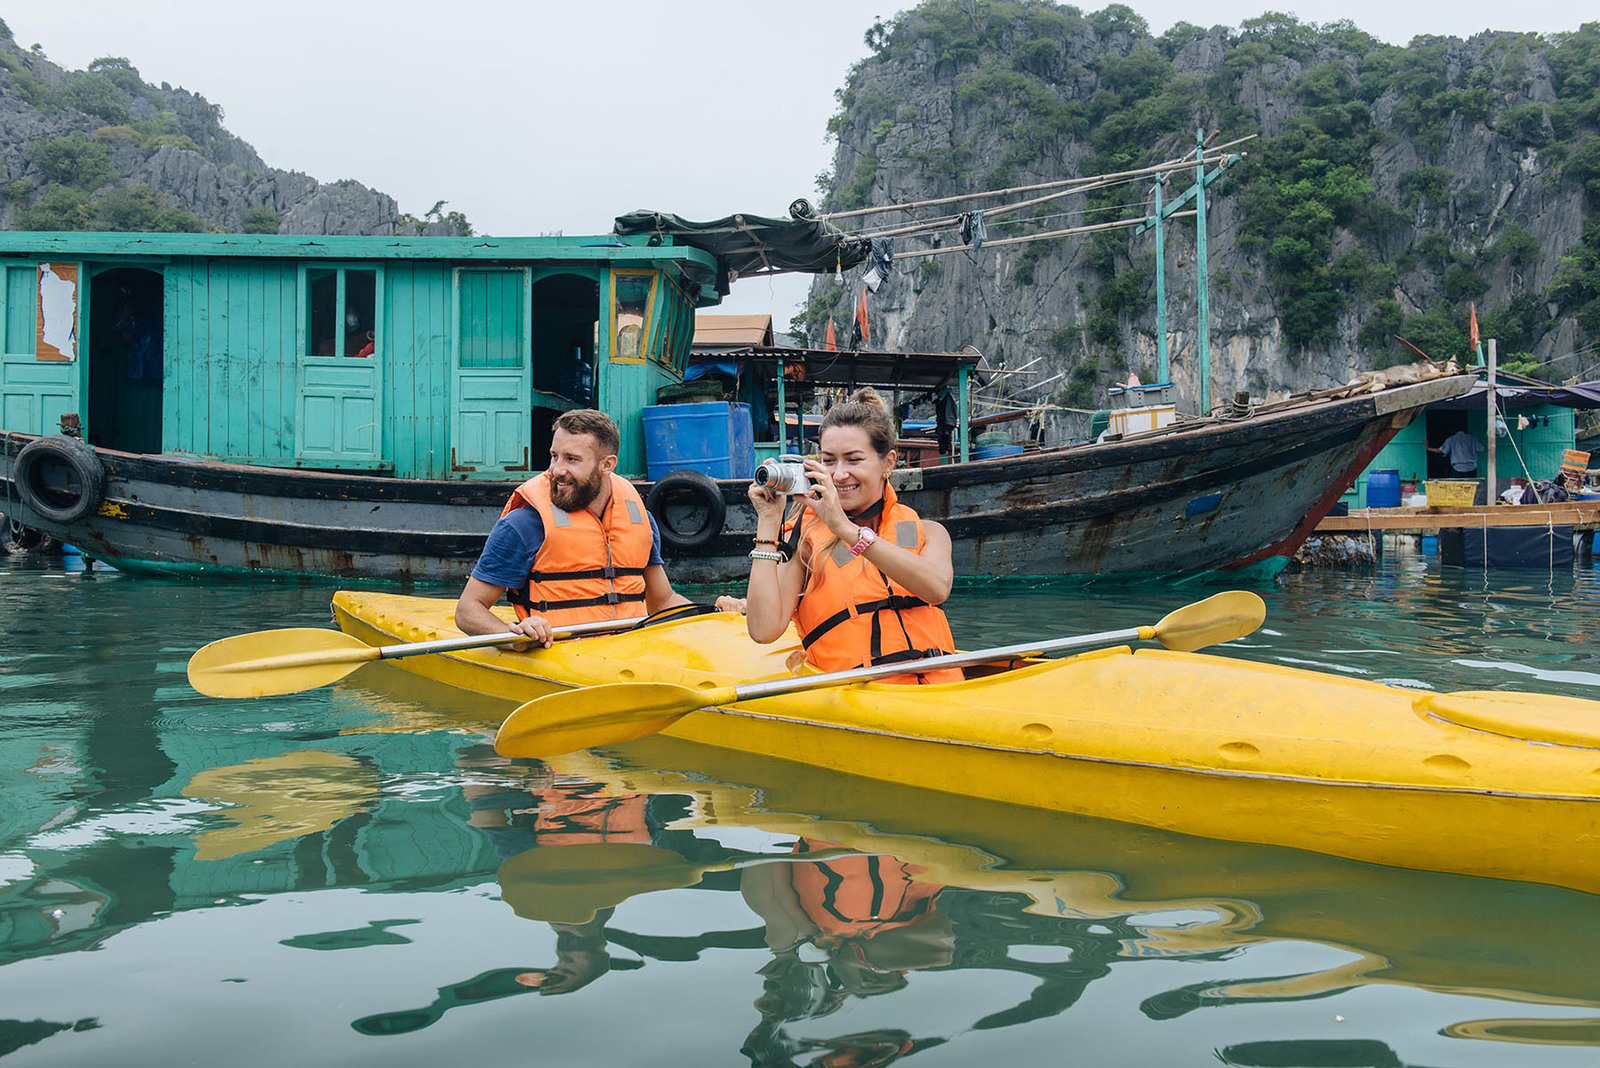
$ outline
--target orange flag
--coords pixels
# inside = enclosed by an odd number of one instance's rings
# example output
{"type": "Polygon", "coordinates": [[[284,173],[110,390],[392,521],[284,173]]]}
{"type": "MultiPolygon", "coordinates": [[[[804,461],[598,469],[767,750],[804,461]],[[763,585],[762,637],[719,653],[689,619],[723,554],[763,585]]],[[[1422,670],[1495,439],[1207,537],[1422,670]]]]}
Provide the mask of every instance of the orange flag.
{"type": "Polygon", "coordinates": [[[1481,343],[1478,322],[1474,303],[1469,305],[1470,309],[1470,342],[1475,351],[1479,348],[1481,343]]]}
{"type": "Polygon", "coordinates": [[[860,337],[863,342],[870,340],[866,299],[866,291],[864,287],[861,292],[856,313],[856,321],[859,327],[860,337]]]}
{"type": "Polygon", "coordinates": [[[827,351],[837,351],[837,346],[834,323],[830,315],[827,325],[824,349],[827,351]]]}

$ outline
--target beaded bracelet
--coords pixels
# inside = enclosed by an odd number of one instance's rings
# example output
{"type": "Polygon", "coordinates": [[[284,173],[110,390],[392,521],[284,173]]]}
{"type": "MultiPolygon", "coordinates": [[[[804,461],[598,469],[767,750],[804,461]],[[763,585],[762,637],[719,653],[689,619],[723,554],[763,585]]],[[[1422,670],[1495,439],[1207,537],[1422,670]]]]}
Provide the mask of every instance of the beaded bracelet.
{"type": "Polygon", "coordinates": [[[753,560],[769,560],[781,564],[787,561],[787,555],[778,550],[770,550],[752,549],[748,555],[753,560]]]}

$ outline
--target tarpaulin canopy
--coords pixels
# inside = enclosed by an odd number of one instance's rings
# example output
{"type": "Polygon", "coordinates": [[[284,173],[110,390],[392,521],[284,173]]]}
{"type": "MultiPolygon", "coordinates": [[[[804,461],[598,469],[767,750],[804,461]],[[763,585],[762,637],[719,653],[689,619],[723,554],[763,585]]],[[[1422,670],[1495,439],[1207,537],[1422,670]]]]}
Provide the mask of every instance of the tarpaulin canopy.
{"type": "MultiPolygon", "coordinates": [[[[1502,410],[1539,404],[1549,404],[1581,410],[1600,409],[1600,381],[1591,381],[1560,386],[1551,385],[1511,384],[1501,381],[1497,388],[1497,401],[1502,410]]],[[[1432,409],[1463,410],[1477,410],[1485,407],[1487,383],[1481,381],[1468,392],[1458,397],[1431,405],[1432,409]]]]}
{"type": "MultiPolygon", "coordinates": [[[[642,210],[616,217],[613,231],[620,236],[653,236],[704,250],[719,258],[727,281],[751,275],[790,272],[822,273],[856,266],[868,258],[871,241],[849,235],[825,221],[814,219],[777,218],[740,214],[704,222],[693,222],[671,214],[642,210]]],[[[719,289],[726,293],[727,285],[719,280],[719,289]]]]}

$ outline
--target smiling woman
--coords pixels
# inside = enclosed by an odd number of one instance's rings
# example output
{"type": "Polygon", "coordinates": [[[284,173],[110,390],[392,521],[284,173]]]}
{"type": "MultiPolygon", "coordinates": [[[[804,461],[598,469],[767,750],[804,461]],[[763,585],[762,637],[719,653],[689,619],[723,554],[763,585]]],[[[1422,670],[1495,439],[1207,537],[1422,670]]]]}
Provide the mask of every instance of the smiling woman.
{"type": "MultiPolygon", "coordinates": [[[[940,525],[923,519],[897,499],[888,477],[895,465],[895,428],[882,398],[868,387],[828,411],[820,428],[820,459],[805,460],[809,493],[781,494],[769,485],[751,484],[748,493],[758,519],[748,592],[747,625],[752,638],[765,644],[779,639],[792,618],[800,633],[808,664],[822,672],[917,660],[955,650],[948,623],[938,606],[949,596],[953,577],[950,538],[940,525]],[[784,522],[790,500],[799,505],[790,522],[784,522]]],[[[960,681],[960,668],[911,673],[887,681],[926,683],[960,681]]]]}

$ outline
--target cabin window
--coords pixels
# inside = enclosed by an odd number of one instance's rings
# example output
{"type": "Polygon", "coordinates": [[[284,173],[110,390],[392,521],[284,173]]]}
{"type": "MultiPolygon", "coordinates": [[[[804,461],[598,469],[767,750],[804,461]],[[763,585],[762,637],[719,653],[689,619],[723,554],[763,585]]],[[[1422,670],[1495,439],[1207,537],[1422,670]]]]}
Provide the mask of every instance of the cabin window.
{"type": "Polygon", "coordinates": [[[613,271],[614,289],[612,359],[636,361],[644,359],[648,346],[648,321],[656,276],[652,271],[613,271]]]}
{"type": "Polygon", "coordinates": [[[306,271],[308,294],[309,322],[307,355],[325,357],[372,357],[376,351],[376,318],[377,272],[373,270],[338,268],[311,268],[306,271]]]}

